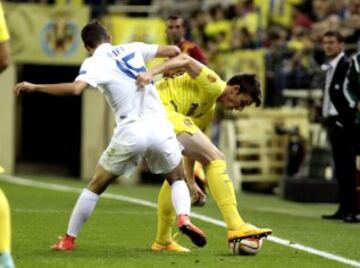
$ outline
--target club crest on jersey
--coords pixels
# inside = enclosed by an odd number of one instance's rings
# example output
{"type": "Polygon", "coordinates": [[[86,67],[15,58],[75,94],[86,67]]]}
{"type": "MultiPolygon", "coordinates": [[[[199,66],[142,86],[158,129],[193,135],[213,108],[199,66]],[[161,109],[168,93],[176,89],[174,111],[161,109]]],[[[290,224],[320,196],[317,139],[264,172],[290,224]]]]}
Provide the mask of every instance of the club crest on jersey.
{"type": "Polygon", "coordinates": [[[210,80],[208,81],[212,83],[216,82],[217,78],[214,76],[210,74],[207,76],[207,79],[210,80]]]}
{"type": "Polygon", "coordinates": [[[189,126],[193,125],[192,121],[188,118],[185,118],[184,120],[184,124],[187,126],[189,126]]]}

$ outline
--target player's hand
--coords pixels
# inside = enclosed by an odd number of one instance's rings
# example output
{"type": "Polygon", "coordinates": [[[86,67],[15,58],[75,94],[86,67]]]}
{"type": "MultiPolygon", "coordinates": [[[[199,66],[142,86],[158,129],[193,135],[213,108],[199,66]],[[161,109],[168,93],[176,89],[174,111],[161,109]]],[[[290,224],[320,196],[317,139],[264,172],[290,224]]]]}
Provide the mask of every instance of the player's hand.
{"type": "Polygon", "coordinates": [[[137,77],[136,84],[140,87],[144,87],[150,83],[151,83],[153,79],[153,75],[149,72],[142,72],[144,73],[139,73],[137,77]]]}
{"type": "Polygon", "coordinates": [[[13,90],[15,95],[20,95],[21,92],[34,92],[36,88],[36,85],[28,82],[23,81],[25,82],[23,82],[16,84],[13,90]]]}
{"type": "Polygon", "coordinates": [[[192,204],[195,205],[201,206],[205,204],[206,200],[206,195],[200,188],[196,183],[191,184],[193,185],[189,185],[189,187],[192,199],[192,204]]]}

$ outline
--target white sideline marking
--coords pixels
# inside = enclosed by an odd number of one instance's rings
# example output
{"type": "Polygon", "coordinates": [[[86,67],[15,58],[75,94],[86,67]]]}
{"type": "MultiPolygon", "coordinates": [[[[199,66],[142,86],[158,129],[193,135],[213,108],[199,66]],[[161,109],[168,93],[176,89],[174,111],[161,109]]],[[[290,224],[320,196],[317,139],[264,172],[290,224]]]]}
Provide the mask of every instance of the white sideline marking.
{"type": "MultiPolygon", "coordinates": [[[[71,212],[68,210],[58,210],[38,209],[27,209],[17,208],[13,208],[12,211],[18,213],[27,213],[31,214],[35,213],[50,214],[68,214],[71,212]]],[[[145,212],[127,211],[121,211],[121,214],[142,216],[147,215],[154,215],[153,212],[149,211],[145,212]]],[[[100,214],[112,214],[116,215],[120,214],[120,212],[111,210],[103,210],[95,212],[99,215],[100,214]]]]}
{"type": "MultiPolygon", "coordinates": [[[[332,260],[352,266],[360,268],[360,262],[355,260],[350,259],[337,255],[306,246],[287,240],[275,236],[271,236],[266,239],[278,244],[304,251],[308,253],[323,257],[332,260]]],[[[79,193],[83,190],[78,188],[73,187],[49,183],[35,181],[18,177],[4,175],[0,177],[0,180],[8,182],[14,184],[33,187],[38,188],[49,189],[58,191],[69,192],[74,192],[79,193]]],[[[154,208],[158,208],[156,204],[152,202],[135,198],[117,194],[103,193],[102,196],[104,198],[123,201],[136,204],[154,208]]],[[[200,214],[192,212],[192,217],[218,226],[227,227],[223,221],[200,214]]]]}

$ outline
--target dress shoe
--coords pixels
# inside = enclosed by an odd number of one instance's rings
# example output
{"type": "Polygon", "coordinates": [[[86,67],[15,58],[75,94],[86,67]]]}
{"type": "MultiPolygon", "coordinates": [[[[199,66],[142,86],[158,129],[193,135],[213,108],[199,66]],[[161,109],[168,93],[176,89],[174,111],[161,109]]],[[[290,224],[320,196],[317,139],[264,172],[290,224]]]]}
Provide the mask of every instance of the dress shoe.
{"type": "Polygon", "coordinates": [[[359,223],[360,221],[360,220],[357,216],[356,213],[347,213],[342,216],[344,222],[349,223],[359,223]]]}

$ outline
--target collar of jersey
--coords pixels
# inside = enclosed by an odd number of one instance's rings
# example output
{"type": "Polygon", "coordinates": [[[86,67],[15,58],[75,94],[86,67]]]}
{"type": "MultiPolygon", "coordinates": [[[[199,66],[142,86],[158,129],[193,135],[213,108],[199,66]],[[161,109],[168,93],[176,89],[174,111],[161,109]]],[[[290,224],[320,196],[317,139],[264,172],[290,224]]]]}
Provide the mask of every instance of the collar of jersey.
{"type": "Polygon", "coordinates": [[[104,43],[100,45],[99,45],[94,52],[93,55],[102,54],[106,52],[110,49],[112,49],[112,45],[109,43],[104,43]]]}

